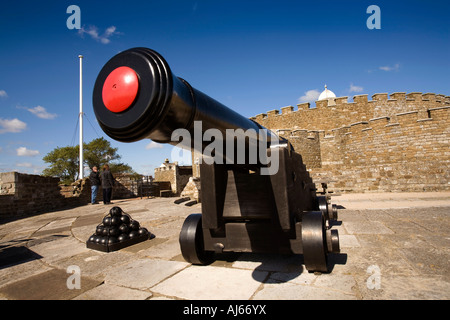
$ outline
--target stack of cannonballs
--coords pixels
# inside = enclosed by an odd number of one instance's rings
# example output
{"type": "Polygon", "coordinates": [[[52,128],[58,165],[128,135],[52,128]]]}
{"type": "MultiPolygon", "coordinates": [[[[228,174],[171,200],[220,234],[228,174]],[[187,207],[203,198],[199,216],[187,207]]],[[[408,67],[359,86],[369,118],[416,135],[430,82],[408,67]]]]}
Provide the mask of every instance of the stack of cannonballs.
{"type": "Polygon", "coordinates": [[[141,227],[138,221],[134,220],[119,207],[112,207],[109,214],[104,217],[102,223],[97,226],[94,234],[90,237],[86,243],[88,248],[105,252],[115,251],[134,244],[150,239],[154,237],[147,229],[141,227]]]}

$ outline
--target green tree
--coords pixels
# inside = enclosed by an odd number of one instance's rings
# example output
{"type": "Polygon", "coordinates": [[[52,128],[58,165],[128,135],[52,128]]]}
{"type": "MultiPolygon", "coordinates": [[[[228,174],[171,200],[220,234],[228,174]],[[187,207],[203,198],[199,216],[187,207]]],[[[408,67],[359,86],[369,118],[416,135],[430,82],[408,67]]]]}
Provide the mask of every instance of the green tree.
{"type": "Polygon", "coordinates": [[[67,183],[73,182],[75,177],[78,173],[79,161],[79,147],[77,146],[74,147],[69,146],[65,147],[58,147],[50,152],[45,156],[43,157],[43,161],[50,164],[49,168],[44,169],[42,174],[45,176],[55,176],[60,178],[62,182],[67,183]]]}
{"type": "MultiPolygon", "coordinates": [[[[70,183],[78,179],[79,171],[79,146],[71,147],[72,146],[62,147],[63,148],[58,147],[47,154],[43,159],[44,162],[49,163],[49,167],[43,170],[43,176],[50,176],[59,177],[63,183],[70,183]]],[[[91,142],[83,144],[83,157],[86,163],[91,169],[94,165],[100,168],[105,164],[108,163],[112,173],[127,173],[136,174],[132,168],[128,165],[118,161],[122,158],[117,152],[119,148],[113,148],[110,143],[110,142],[103,138],[99,138],[91,141],[91,142]]]]}
{"type": "Polygon", "coordinates": [[[110,171],[113,173],[126,173],[135,174],[135,172],[129,165],[122,163],[111,163],[109,164],[110,168],[110,171]]]}
{"type": "Polygon", "coordinates": [[[100,167],[107,163],[114,163],[114,161],[120,160],[121,156],[117,152],[118,148],[112,148],[110,142],[103,138],[98,138],[93,140],[87,144],[85,142],[83,145],[83,154],[87,165],[91,168],[94,166],[98,166],[100,167]]]}

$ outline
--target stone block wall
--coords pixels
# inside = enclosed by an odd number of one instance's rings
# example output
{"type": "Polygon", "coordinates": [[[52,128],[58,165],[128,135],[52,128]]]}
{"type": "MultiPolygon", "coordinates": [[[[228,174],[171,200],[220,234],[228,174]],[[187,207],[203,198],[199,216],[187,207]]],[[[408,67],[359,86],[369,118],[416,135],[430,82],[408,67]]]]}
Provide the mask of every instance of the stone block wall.
{"type": "Polygon", "coordinates": [[[368,192],[435,191],[450,190],[450,121],[449,117],[450,107],[450,97],[438,94],[413,92],[408,94],[399,92],[390,95],[386,93],[374,94],[369,102],[366,95],[355,96],[352,103],[347,102],[347,97],[335,98],[332,104],[325,100],[316,102],[316,108],[310,109],[310,103],[299,104],[296,112],[293,107],[281,108],[282,112],[275,110],[257,116],[252,119],[290,140],[296,151],[300,153],[316,184],[327,181],[331,190],[345,192],[368,192]]]}
{"type": "Polygon", "coordinates": [[[303,130],[299,129],[293,130],[284,129],[280,129],[276,130],[277,134],[289,140],[293,147],[296,152],[300,153],[305,164],[307,164],[308,168],[320,168],[322,162],[321,158],[320,141],[320,132],[324,131],[311,131],[304,129],[303,130]]]}
{"type": "MultiPolygon", "coordinates": [[[[165,163],[160,167],[155,169],[154,173],[155,175],[155,182],[170,182],[171,187],[170,188],[174,195],[180,195],[193,173],[192,166],[179,166],[178,163],[171,163],[166,159],[165,163]]],[[[163,191],[163,189],[160,190],[163,191]]]]}
{"type": "Polygon", "coordinates": [[[281,113],[277,110],[272,110],[265,113],[259,114],[251,118],[267,128],[275,130],[278,129],[286,129],[293,130],[304,129],[312,131],[328,131],[355,123],[371,119],[385,116],[390,117],[400,113],[416,111],[421,114],[426,113],[428,109],[431,109],[450,105],[450,96],[445,96],[441,94],[413,92],[408,94],[400,92],[389,95],[388,93],[379,93],[372,95],[372,100],[368,100],[368,95],[358,95],[353,97],[353,102],[348,102],[348,97],[338,97],[333,99],[333,105],[329,106],[327,100],[316,101],[313,109],[310,103],[297,104],[297,111],[291,106],[281,108],[281,113]]]}
{"type": "Polygon", "coordinates": [[[429,110],[431,118],[418,119],[418,112],[414,112],[397,114],[393,123],[393,118],[382,117],[374,119],[355,125],[334,130],[332,135],[324,136],[321,145],[322,167],[311,169],[312,176],[317,179],[330,180],[330,186],[336,190],[357,192],[366,191],[431,191],[450,190],[450,134],[449,119],[450,107],[443,107],[429,110]]]}
{"type": "Polygon", "coordinates": [[[201,183],[200,178],[192,177],[191,177],[185,187],[181,193],[181,197],[190,197],[192,201],[193,200],[197,200],[197,202],[201,202],[201,191],[200,193],[201,187],[201,183]]]}
{"type": "MultiPolygon", "coordinates": [[[[0,173],[0,218],[11,217],[18,217],[57,210],[62,208],[90,204],[91,196],[91,185],[88,177],[77,181],[68,186],[60,186],[58,178],[47,177],[36,175],[32,175],[15,172],[9,172],[5,173],[0,173]]],[[[121,199],[141,196],[140,192],[143,191],[146,196],[159,196],[160,187],[158,183],[153,183],[150,181],[141,182],[140,186],[130,174],[121,174],[114,177],[117,182],[113,190],[113,199],[121,199]]],[[[97,198],[97,202],[102,200],[102,191],[100,187],[97,198]]],[[[168,187],[162,182],[163,187],[168,187]]]]}
{"type": "Polygon", "coordinates": [[[65,197],[60,193],[59,178],[45,177],[36,175],[32,175],[15,172],[8,172],[6,173],[0,173],[0,217],[11,216],[19,216],[54,210],[75,203],[67,201],[65,197]]]}

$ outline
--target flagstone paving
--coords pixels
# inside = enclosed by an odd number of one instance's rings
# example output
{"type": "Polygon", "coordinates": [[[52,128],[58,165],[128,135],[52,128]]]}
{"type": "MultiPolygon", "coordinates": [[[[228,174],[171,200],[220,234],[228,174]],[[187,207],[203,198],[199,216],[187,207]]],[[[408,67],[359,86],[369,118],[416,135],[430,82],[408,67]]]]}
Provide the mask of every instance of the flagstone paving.
{"type": "Polygon", "coordinates": [[[336,195],[331,199],[339,208],[338,223],[334,226],[339,232],[342,253],[330,255],[331,274],[307,273],[301,255],[234,253],[218,255],[216,261],[207,266],[194,266],[183,260],[179,247],[178,234],[185,219],[190,213],[201,213],[201,203],[190,207],[174,204],[174,198],[164,198],[117,200],[111,205],[89,205],[49,213],[0,224],[0,299],[21,300],[30,299],[153,300],[290,300],[323,299],[355,300],[368,299],[450,299],[450,192],[435,193],[369,194],[336,195]],[[112,206],[119,206],[154,234],[155,238],[114,252],[106,253],[86,248],[86,241],[112,206]],[[74,265],[79,271],[79,279],[75,280],[74,265]]]}

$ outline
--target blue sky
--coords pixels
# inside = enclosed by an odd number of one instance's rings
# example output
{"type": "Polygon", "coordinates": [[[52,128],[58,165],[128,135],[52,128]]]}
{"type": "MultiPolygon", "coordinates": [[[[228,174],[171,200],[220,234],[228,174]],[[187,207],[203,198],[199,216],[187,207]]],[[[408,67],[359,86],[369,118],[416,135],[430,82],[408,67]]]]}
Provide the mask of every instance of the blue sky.
{"type": "Polygon", "coordinates": [[[247,117],[307,100],[315,100],[325,84],[338,96],[349,96],[350,102],[354,95],[387,92],[431,92],[449,95],[450,47],[450,1],[232,1],[207,0],[161,1],[69,1],[1,1],[0,13],[0,172],[15,171],[38,174],[47,166],[41,158],[55,148],[79,144],[76,128],[78,113],[78,55],[83,54],[84,86],[84,136],[86,142],[103,136],[118,148],[123,160],[141,174],[151,174],[171,153],[173,147],[168,145],[155,147],[149,140],[126,144],[110,140],[98,126],[91,104],[93,84],[102,66],[115,54],[132,47],[142,46],[154,49],[165,57],[175,74],[189,81],[191,85],[247,117]],[[373,3],[381,8],[381,29],[368,30],[366,23],[369,16],[365,11],[373,3]],[[68,29],[66,23],[70,15],[66,13],[68,5],[79,5],[81,12],[81,31],[68,29]]]}

